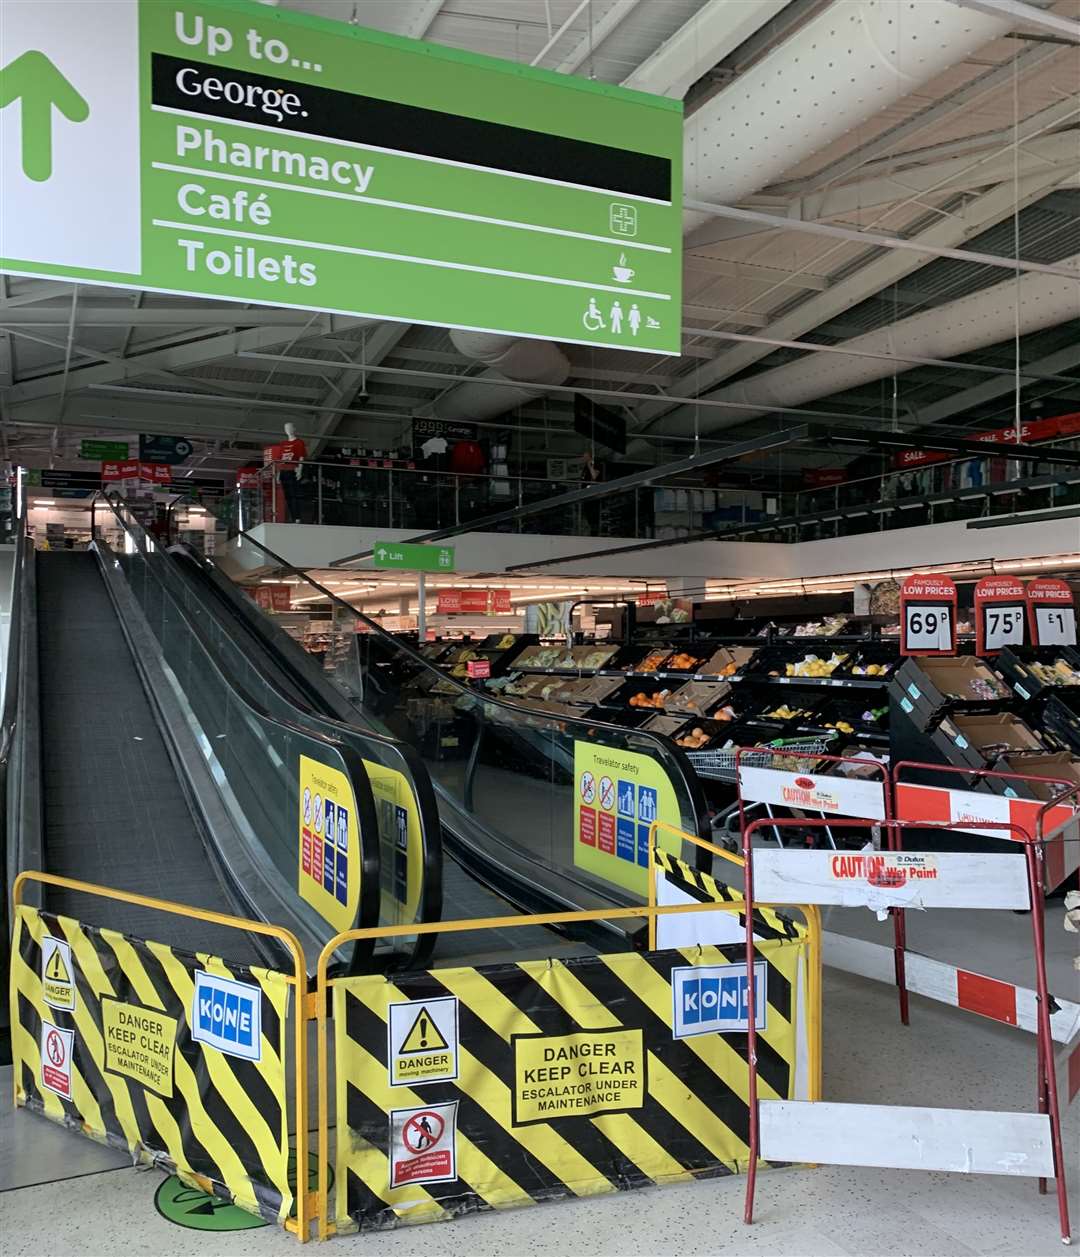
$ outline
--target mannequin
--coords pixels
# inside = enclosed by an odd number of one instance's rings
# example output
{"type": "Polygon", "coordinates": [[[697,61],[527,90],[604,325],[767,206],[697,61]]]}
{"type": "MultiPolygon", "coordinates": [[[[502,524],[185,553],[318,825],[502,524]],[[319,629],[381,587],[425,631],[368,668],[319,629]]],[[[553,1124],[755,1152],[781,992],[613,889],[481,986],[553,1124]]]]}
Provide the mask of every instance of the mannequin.
{"type": "Polygon", "coordinates": [[[305,442],[297,437],[295,426],[292,422],[285,422],[284,427],[286,441],[275,449],[276,461],[286,465],[279,470],[279,481],[285,501],[289,522],[296,523],[302,522],[300,515],[300,499],[299,484],[303,474],[303,466],[306,455],[305,442]]]}

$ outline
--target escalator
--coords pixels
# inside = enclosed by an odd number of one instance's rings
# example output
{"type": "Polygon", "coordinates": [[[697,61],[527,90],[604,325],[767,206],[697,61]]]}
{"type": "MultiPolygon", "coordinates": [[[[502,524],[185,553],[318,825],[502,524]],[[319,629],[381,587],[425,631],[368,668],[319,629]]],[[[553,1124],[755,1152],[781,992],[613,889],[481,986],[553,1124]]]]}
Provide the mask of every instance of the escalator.
{"type": "MultiPolygon", "coordinates": [[[[167,553],[200,610],[229,628],[221,637],[223,649],[240,656],[294,708],[297,720],[308,715],[354,727],[362,720],[359,712],[305,651],[216,568],[189,547],[173,545],[167,553]]],[[[515,903],[477,879],[454,860],[445,860],[425,876],[426,899],[420,920],[489,918],[515,915],[515,903]]],[[[489,932],[483,947],[501,955],[551,955],[560,948],[548,931],[530,926],[489,932]]],[[[416,964],[434,950],[440,961],[467,958],[476,963],[476,938],[464,933],[429,937],[423,951],[412,959],[416,964]]],[[[393,754],[406,760],[413,780],[419,782],[426,806],[429,798],[432,817],[440,815],[428,773],[419,754],[400,740],[393,745],[393,754]]],[[[368,736],[382,743],[379,736],[368,729],[368,736]]]]}
{"type": "MultiPolygon", "coordinates": [[[[184,793],[95,556],[87,551],[34,554],[36,569],[42,781],[41,802],[44,864],[47,872],[226,913],[238,908],[217,875],[198,835],[197,820],[184,793]]],[[[170,940],[187,950],[227,947],[226,955],[247,962],[259,961],[248,938],[219,928],[213,941],[206,938],[207,925],[178,917],[170,926],[170,940]]],[[[153,937],[161,922],[152,910],[117,902],[108,909],[110,927],[142,937],[153,937]]],[[[47,894],[48,909],[79,918],[81,896],[58,887],[47,894]]]]}
{"type": "MultiPolygon", "coordinates": [[[[433,864],[430,837],[419,829],[420,864],[411,872],[382,857],[379,794],[396,754],[392,741],[345,727],[282,702],[246,659],[241,666],[220,648],[220,638],[237,636],[237,629],[200,604],[136,520],[112,506],[122,543],[114,552],[98,534],[87,552],[36,552],[24,536],[17,543],[1,742],[6,893],[25,869],[283,926],[300,940],[310,969],[331,937],[350,928],[413,924],[437,910],[438,876],[424,884],[433,864]],[[301,863],[313,793],[316,834],[328,820],[317,869],[301,863]],[[306,782],[324,783],[327,807],[306,782]]],[[[114,900],[106,904],[72,888],[30,882],[23,900],[46,909],[194,951],[213,952],[231,961],[292,967],[285,950],[265,937],[114,900]]],[[[364,940],[340,946],[330,959],[333,971],[362,972],[389,958],[373,959],[374,943],[364,940]]],[[[394,941],[390,961],[414,962],[428,944],[411,935],[394,941]]]]}
{"type": "MultiPolygon", "coordinates": [[[[656,736],[593,720],[575,720],[522,709],[466,686],[430,665],[423,657],[246,532],[239,542],[264,570],[286,573],[303,586],[304,603],[320,602],[332,610],[331,643],[322,668],[223,574],[218,565],[190,552],[175,561],[194,579],[215,584],[220,601],[245,604],[245,630],[289,662],[286,672],[303,671],[317,690],[334,689],[332,704],[341,719],[408,745],[425,767],[435,788],[445,849],[452,858],[444,863],[444,918],[485,915],[475,893],[482,887],[526,913],[622,907],[643,901],[643,870],[632,888],[596,873],[581,861],[574,838],[576,759],[580,748],[629,756],[663,778],[673,800],[667,817],[686,832],[707,836],[706,803],[698,780],[678,749],[656,736]]],[[[586,940],[607,949],[626,945],[626,934],[612,925],[592,929],[586,940]]]]}

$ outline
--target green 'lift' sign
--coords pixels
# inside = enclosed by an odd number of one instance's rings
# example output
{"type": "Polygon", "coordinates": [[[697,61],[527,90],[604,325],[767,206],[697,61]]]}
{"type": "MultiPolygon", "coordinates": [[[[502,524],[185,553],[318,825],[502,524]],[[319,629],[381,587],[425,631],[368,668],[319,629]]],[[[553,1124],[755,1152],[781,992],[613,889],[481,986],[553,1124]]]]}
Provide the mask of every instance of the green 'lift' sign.
{"type": "Polygon", "coordinates": [[[424,571],[441,571],[450,572],[454,571],[455,553],[454,547],[421,544],[376,542],[373,552],[373,565],[378,568],[424,571]]]}
{"type": "Polygon", "coordinates": [[[678,102],[236,0],[4,0],[0,34],[0,271],[194,295],[670,353],[680,349],[682,118],[678,102]]]}

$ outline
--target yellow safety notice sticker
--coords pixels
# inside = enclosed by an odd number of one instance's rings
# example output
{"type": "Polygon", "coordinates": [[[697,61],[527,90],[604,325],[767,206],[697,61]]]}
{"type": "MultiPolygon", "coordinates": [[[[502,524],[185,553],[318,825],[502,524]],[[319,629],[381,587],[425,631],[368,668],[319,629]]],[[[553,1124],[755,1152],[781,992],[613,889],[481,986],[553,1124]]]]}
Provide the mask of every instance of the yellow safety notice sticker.
{"type": "Polygon", "coordinates": [[[173,1096],[173,1067],[177,1027],[177,1020],[157,1011],[111,999],[103,999],[101,1003],[102,1013],[102,1027],[106,1050],[105,1071],[129,1077],[166,1098],[173,1096]]]}
{"type": "Polygon", "coordinates": [[[645,1057],[642,1028],[589,1031],[558,1036],[513,1035],[515,1077],[512,1124],[516,1126],[536,1122],[545,1122],[562,1117],[581,1117],[642,1108],[646,1092],[645,1057]]]}
{"type": "Polygon", "coordinates": [[[75,1011],[75,992],[74,969],[70,944],[64,941],[47,935],[42,939],[41,954],[41,977],[43,998],[46,1004],[58,1010],[75,1011]]]}
{"type": "Polygon", "coordinates": [[[387,1010],[389,1085],[413,1087],[430,1083],[453,1080],[458,1077],[458,1001],[454,996],[390,1004],[387,1010]]]}

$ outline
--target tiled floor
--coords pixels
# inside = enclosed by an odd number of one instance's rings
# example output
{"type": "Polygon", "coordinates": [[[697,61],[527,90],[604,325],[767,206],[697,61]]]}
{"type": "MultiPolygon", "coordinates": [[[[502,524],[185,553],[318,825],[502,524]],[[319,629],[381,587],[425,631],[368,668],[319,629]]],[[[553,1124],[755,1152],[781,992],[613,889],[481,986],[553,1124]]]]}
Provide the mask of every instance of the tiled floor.
{"type": "MultiPolygon", "coordinates": [[[[1054,1196],[1040,1197],[1032,1180],[826,1167],[765,1172],[759,1178],[756,1224],[748,1229],[740,1222],[745,1182],[741,1177],[462,1219],[448,1225],[405,1228],[375,1236],[335,1238],[326,1252],[375,1251],[382,1257],[555,1255],[768,1254],[801,1257],[837,1255],[1034,1256],[1061,1252],[1054,1196]]],[[[168,1257],[173,1254],[237,1255],[295,1251],[295,1240],[270,1228],[225,1235],[182,1230],[159,1217],[152,1202],[161,1175],[124,1167],[123,1159],[25,1114],[4,1111],[0,1124],[0,1251],[6,1257],[76,1254],[168,1257]]],[[[1027,1035],[914,997],[910,1029],[898,1027],[892,990],[854,977],[826,971],[825,1089],[828,1099],[1004,1109],[1030,1107],[1034,1075],[1033,1039],[1027,1035]]],[[[1080,1098],[1066,1115],[1065,1134],[1074,1212],[1080,1219],[1080,1098]]],[[[0,1083],[9,1092],[10,1070],[3,1070],[0,1083]]]]}

